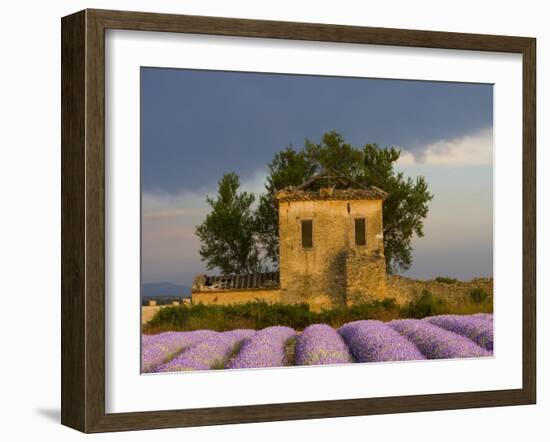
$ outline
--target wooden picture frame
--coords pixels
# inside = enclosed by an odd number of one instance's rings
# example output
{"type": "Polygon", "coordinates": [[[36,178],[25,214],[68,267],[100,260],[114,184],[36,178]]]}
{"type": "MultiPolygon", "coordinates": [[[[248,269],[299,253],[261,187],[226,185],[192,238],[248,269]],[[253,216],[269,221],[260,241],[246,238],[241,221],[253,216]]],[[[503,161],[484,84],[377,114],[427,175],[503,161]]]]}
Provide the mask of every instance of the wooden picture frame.
{"type": "Polygon", "coordinates": [[[62,376],[62,424],[84,432],[99,432],[317,418],[529,404],[536,401],[536,152],[536,42],[534,38],[302,23],[99,10],[85,10],[62,18],[62,376]],[[105,410],[105,153],[105,29],[152,31],[315,41],[516,53],[522,55],[523,73],[523,295],[523,386],[519,389],[290,403],[108,414],[105,410]]]}

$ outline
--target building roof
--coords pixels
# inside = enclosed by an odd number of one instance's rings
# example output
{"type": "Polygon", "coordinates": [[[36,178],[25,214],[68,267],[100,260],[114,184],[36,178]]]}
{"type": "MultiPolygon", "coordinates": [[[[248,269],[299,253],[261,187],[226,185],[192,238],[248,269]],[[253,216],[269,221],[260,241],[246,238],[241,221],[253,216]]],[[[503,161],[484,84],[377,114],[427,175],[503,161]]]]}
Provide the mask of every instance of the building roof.
{"type": "Polygon", "coordinates": [[[329,200],[355,200],[359,199],[382,200],[387,198],[389,194],[375,186],[365,186],[349,177],[336,170],[331,168],[327,168],[298,186],[289,186],[284,188],[276,193],[275,197],[279,202],[290,201],[329,200]]]}
{"type": "Polygon", "coordinates": [[[206,292],[211,291],[234,290],[267,289],[275,289],[279,288],[279,271],[272,272],[249,274],[213,276],[203,275],[197,275],[194,279],[192,288],[192,292],[206,292]]]}

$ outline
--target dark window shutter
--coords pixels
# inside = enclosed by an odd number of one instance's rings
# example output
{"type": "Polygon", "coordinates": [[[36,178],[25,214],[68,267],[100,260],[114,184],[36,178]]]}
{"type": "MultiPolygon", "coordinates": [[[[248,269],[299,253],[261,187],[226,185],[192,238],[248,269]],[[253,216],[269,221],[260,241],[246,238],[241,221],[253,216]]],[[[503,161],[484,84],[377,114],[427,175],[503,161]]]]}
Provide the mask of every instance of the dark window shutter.
{"type": "Polygon", "coordinates": [[[359,246],[363,246],[366,245],[366,222],[365,218],[356,218],[355,221],[355,244],[359,246]]]}
{"type": "Polygon", "coordinates": [[[304,248],[311,247],[313,246],[312,233],[312,220],[302,220],[301,223],[302,241],[302,245],[304,248]]]}

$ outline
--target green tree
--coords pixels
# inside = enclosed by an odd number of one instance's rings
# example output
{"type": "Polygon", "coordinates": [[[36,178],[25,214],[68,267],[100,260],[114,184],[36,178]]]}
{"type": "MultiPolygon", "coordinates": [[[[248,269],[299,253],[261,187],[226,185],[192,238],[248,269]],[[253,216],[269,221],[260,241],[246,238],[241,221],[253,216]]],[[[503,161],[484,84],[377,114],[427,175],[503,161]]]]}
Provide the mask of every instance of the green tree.
{"type": "Polygon", "coordinates": [[[255,218],[252,208],[255,198],[253,194],[246,192],[239,192],[240,183],[238,175],[232,172],[223,175],[219,182],[217,200],[207,196],[206,200],[212,209],[202,224],[196,227],[196,233],[201,241],[200,253],[202,260],[206,261],[208,269],[219,268],[224,274],[237,273],[253,273],[260,270],[260,251],[255,233],[255,218]]]}
{"type": "Polygon", "coordinates": [[[300,184],[325,168],[330,167],[367,186],[373,185],[386,191],[390,194],[383,207],[385,253],[388,271],[393,272],[409,269],[412,263],[412,235],[423,236],[423,223],[428,213],[428,202],[433,198],[423,177],[418,177],[414,180],[396,172],[393,167],[400,155],[400,151],[394,148],[382,148],[375,144],[367,144],[360,148],[347,144],[339,133],[333,131],[324,134],[320,143],[316,143],[306,140],[302,149],[298,150],[291,146],[276,154],[268,166],[269,173],[266,185],[266,193],[261,195],[256,215],[256,227],[259,239],[268,259],[275,265],[278,261],[278,215],[276,202],[273,196],[275,192],[287,186],[300,184]]]}
{"type": "Polygon", "coordinates": [[[274,196],[275,192],[287,186],[301,184],[305,178],[308,178],[315,174],[316,170],[315,165],[308,160],[304,151],[296,151],[292,146],[288,146],[286,149],[275,154],[273,161],[268,166],[269,174],[265,186],[266,190],[265,194],[260,195],[259,204],[256,213],[256,229],[259,241],[265,253],[265,258],[273,268],[278,266],[278,212],[274,196]]]}

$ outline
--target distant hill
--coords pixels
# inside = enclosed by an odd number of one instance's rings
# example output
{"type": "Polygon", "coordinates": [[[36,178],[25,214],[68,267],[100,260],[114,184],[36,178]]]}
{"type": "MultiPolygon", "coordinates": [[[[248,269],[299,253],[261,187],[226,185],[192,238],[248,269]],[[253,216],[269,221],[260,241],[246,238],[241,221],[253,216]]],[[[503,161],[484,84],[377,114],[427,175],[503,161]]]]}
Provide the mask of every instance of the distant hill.
{"type": "Polygon", "coordinates": [[[166,282],[161,282],[159,283],[146,283],[142,284],[142,297],[145,298],[166,297],[170,297],[179,298],[186,297],[191,298],[191,287],[189,286],[179,285],[166,282]]]}

